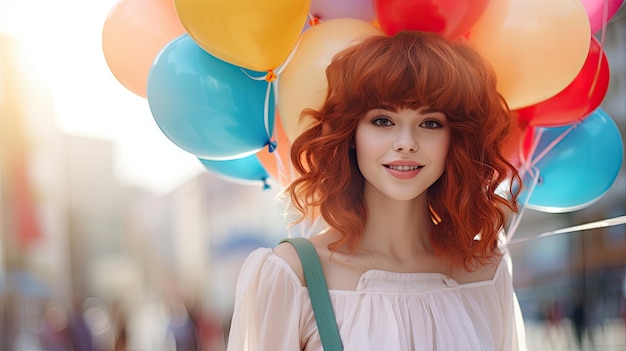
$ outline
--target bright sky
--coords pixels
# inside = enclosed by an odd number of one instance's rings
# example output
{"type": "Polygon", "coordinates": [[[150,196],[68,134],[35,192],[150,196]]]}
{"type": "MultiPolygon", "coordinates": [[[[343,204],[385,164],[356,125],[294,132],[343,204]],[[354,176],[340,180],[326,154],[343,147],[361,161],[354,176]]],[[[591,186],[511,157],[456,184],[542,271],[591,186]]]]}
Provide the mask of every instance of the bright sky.
{"type": "Polygon", "coordinates": [[[18,38],[28,49],[30,60],[52,91],[55,107],[56,123],[61,131],[69,134],[111,140],[114,144],[115,168],[122,182],[131,185],[138,185],[159,193],[167,192],[194,175],[205,171],[195,157],[174,145],[159,129],[151,115],[147,100],[132,93],[116,80],[106,64],[101,43],[102,28],[107,15],[117,0],[0,0],[0,32],[18,38]]]}

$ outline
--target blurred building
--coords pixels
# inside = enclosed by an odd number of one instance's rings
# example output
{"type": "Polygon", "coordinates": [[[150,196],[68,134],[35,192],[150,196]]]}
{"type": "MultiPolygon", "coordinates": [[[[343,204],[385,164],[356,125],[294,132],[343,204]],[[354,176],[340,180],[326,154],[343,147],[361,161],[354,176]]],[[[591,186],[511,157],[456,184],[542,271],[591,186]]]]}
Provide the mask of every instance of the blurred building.
{"type": "Polygon", "coordinates": [[[43,302],[46,297],[55,294],[66,295],[71,293],[71,282],[69,274],[69,248],[64,242],[67,238],[66,222],[62,220],[66,215],[66,200],[62,167],[65,159],[61,139],[53,125],[52,100],[49,91],[23,62],[22,50],[14,40],[0,35],[0,293],[0,349],[11,350],[10,345],[15,344],[25,346],[29,344],[28,335],[36,332],[43,302]],[[46,284],[46,280],[56,281],[55,287],[46,284]]]}
{"type": "MultiPolygon", "coordinates": [[[[51,115],[53,108],[49,91],[20,64],[19,49],[11,39],[0,36],[0,317],[0,350],[23,350],[35,345],[41,316],[47,303],[52,300],[70,308],[75,300],[83,301],[88,298],[92,325],[104,345],[112,345],[123,321],[128,324],[129,344],[139,349],[158,349],[157,344],[167,343],[167,336],[159,334],[166,327],[168,314],[162,306],[179,301],[226,321],[231,313],[238,270],[247,254],[259,246],[272,246],[288,234],[283,216],[284,205],[277,200],[278,186],[264,192],[261,185],[241,185],[207,172],[192,178],[169,194],[158,195],[119,184],[114,173],[112,144],[108,141],[65,135],[58,132],[51,115]]],[[[563,319],[569,319],[578,299],[588,301],[599,321],[618,321],[626,298],[626,226],[622,225],[531,240],[511,245],[514,267],[514,281],[525,317],[530,323],[545,323],[547,305],[558,299],[562,304],[563,319]]],[[[515,238],[530,238],[540,233],[626,214],[626,167],[624,163],[614,186],[594,205],[573,213],[552,214],[526,210],[515,238]]],[[[609,91],[601,107],[615,119],[624,137],[626,133],[626,14],[623,8],[607,28],[605,47],[612,73],[609,91]]],[[[626,346],[623,327],[620,339],[612,339],[613,345],[626,346]]],[[[531,327],[529,337],[536,337],[531,327]]]]}

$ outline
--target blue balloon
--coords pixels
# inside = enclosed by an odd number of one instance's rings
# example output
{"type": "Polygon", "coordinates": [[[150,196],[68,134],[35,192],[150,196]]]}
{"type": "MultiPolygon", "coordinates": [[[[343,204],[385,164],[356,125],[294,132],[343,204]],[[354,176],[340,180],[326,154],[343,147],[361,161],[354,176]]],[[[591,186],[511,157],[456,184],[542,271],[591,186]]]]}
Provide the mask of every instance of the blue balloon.
{"type": "MultiPolygon", "coordinates": [[[[542,131],[541,138],[534,156],[538,155],[572,126],[571,131],[567,134],[534,165],[539,171],[538,182],[530,194],[526,207],[536,210],[555,213],[575,211],[587,207],[595,202],[611,187],[618,175],[622,161],[624,148],[620,131],[610,116],[601,109],[597,109],[580,122],[574,125],[551,128],[537,128],[542,131]]],[[[528,197],[531,184],[525,181],[525,190],[521,193],[520,201],[528,197]]]]}
{"type": "Polygon", "coordinates": [[[224,177],[229,181],[243,184],[261,181],[264,185],[264,189],[269,189],[267,181],[270,176],[261,163],[256,155],[254,154],[242,158],[229,160],[210,160],[199,158],[204,167],[208,170],[216,174],[224,177]]]}
{"type": "Polygon", "coordinates": [[[158,126],[167,137],[179,147],[199,157],[207,159],[231,159],[253,154],[268,144],[273,128],[275,114],[273,89],[268,88],[269,83],[265,79],[255,80],[249,76],[264,77],[263,73],[246,70],[216,58],[199,47],[188,35],[184,34],[173,40],[164,47],[155,59],[148,75],[147,88],[147,97],[151,112],[158,126]]]}

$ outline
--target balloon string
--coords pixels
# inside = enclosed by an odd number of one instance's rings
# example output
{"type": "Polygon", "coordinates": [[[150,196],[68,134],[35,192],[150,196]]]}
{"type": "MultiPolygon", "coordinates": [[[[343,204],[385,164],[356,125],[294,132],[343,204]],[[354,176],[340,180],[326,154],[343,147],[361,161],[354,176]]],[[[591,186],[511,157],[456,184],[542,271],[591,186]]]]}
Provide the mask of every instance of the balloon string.
{"type": "Polygon", "coordinates": [[[319,19],[318,17],[313,15],[314,14],[309,13],[308,18],[309,16],[309,20],[308,24],[311,26],[314,26],[318,24],[319,24],[319,19]]]}
{"type": "Polygon", "coordinates": [[[517,231],[521,222],[526,206],[535,188],[539,181],[539,174],[540,174],[539,170],[535,168],[532,173],[530,171],[529,174],[532,178],[532,180],[529,189],[526,194],[526,197],[524,198],[522,206],[520,206],[520,210],[514,215],[510,225],[507,231],[507,242],[510,242],[512,238],[517,231]]]}
{"type": "Polygon", "coordinates": [[[604,48],[604,45],[605,37],[608,21],[609,0],[604,0],[603,3],[602,21],[601,34],[601,47],[604,48]]]}
{"type": "Polygon", "coordinates": [[[249,78],[253,80],[259,81],[264,80],[266,80],[266,76],[258,77],[256,77],[250,74],[244,69],[240,67],[240,70],[249,78]]]}
{"type": "Polygon", "coordinates": [[[288,56],[283,63],[276,68],[272,70],[273,69],[268,70],[268,75],[261,77],[255,77],[251,75],[245,70],[241,68],[242,72],[248,76],[251,79],[259,81],[261,80],[265,80],[269,82],[274,82],[278,78],[279,78],[282,73],[287,66],[293,58],[298,49],[302,39],[302,36],[300,36],[294,47],[290,52],[288,56]]]}
{"type": "MultiPolygon", "coordinates": [[[[533,143],[529,151],[528,155],[525,154],[523,148],[523,142],[520,142],[518,146],[518,153],[521,165],[519,175],[521,179],[528,173],[532,177],[534,177],[529,165],[530,164],[529,160],[532,156],[536,150],[537,145],[539,140],[541,136],[542,131],[540,129],[537,136],[536,134],[533,139],[533,143]]],[[[530,197],[530,195],[528,195],[525,202],[520,208],[518,212],[513,215],[512,220],[509,226],[506,231],[507,235],[506,237],[507,243],[513,237],[517,230],[522,218],[526,203],[530,197]]],[[[534,129],[527,126],[526,133],[530,132],[534,132],[534,129]]],[[[537,178],[538,180],[538,173],[537,178]]]]}
{"type": "MultiPolygon", "coordinates": [[[[285,165],[282,161],[278,152],[275,152],[275,156],[276,160],[279,185],[282,187],[289,183],[293,178],[286,175],[286,171],[285,170],[286,166],[285,165]],[[283,180],[286,179],[286,182],[283,180]]],[[[277,91],[277,85],[275,84],[273,85],[274,91],[274,96],[278,96],[277,91]]],[[[279,118],[281,117],[276,117],[279,118]]],[[[276,129],[276,124],[275,127],[276,129]]]]}
{"type": "Polygon", "coordinates": [[[275,74],[271,69],[266,76],[262,77],[256,77],[250,74],[242,68],[240,68],[243,73],[249,78],[253,80],[259,81],[266,80],[267,84],[266,92],[264,102],[264,109],[263,114],[264,122],[264,126],[268,139],[268,144],[269,152],[273,152],[276,147],[276,142],[271,141],[272,134],[272,130],[270,128],[269,117],[269,107],[272,88],[274,83],[274,79],[267,79],[271,74],[275,74]]]}
{"type": "Polygon", "coordinates": [[[621,216],[602,220],[569,227],[563,228],[556,230],[547,232],[529,237],[521,238],[510,241],[509,240],[509,244],[516,244],[533,240],[546,237],[579,231],[608,227],[617,225],[626,224],[626,216],[621,216]]]}
{"type": "Polygon", "coordinates": [[[546,156],[548,152],[552,150],[557,144],[569,134],[572,130],[576,128],[579,123],[575,123],[562,133],[556,138],[544,149],[542,151],[539,155],[531,160],[530,167],[534,167],[542,158],[546,156]]]}
{"type": "MultiPolygon", "coordinates": [[[[268,82],[264,104],[264,124],[268,140],[271,140],[272,134],[269,124],[269,107],[271,92],[273,89],[275,94],[274,104],[276,105],[278,98],[276,80],[282,73],[293,58],[298,49],[301,42],[302,36],[300,36],[294,47],[289,54],[285,61],[274,70],[270,69],[264,77],[256,77],[250,74],[241,67],[242,72],[251,79],[258,81],[265,80],[268,82]]],[[[269,151],[272,153],[277,146],[275,142],[269,141],[268,143],[269,151]]]]}
{"type": "Polygon", "coordinates": [[[593,94],[595,87],[599,80],[600,72],[602,65],[602,61],[604,57],[605,36],[608,20],[608,0],[603,0],[602,18],[601,37],[600,44],[598,61],[596,67],[596,72],[595,72],[591,87],[588,93],[589,99],[593,94]]]}
{"type": "Polygon", "coordinates": [[[520,149],[519,153],[521,162],[522,162],[521,167],[520,177],[522,177],[527,173],[533,176],[531,167],[531,161],[537,149],[540,140],[543,134],[543,130],[541,129],[536,130],[531,128],[531,132],[535,133],[529,152],[527,156],[524,155],[523,146],[520,142],[520,149]]]}
{"type": "Polygon", "coordinates": [[[269,152],[273,152],[276,147],[277,146],[275,142],[271,142],[272,134],[272,130],[270,129],[269,112],[269,106],[273,81],[268,81],[265,98],[264,105],[264,125],[266,133],[268,138],[269,152]]]}
{"type": "Polygon", "coordinates": [[[275,71],[278,76],[280,76],[284,70],[286,68],[293,58],[298,49],[302,39],[302,35],[300,35],[300,36],[294,47],[291,51],[287,58],[285,60],[275,71]]]}
{"type": "Polygon", "coordinates": [[[528,158],[524,158],[521,166],[520,177],[524,177],[527,173],[531,178],[532,180],[528,191],[519,212],[514,216],[509,229],[507,232],[507,241],[511,241],[519,226],[526,206],[536,186],[540,181],[540,171],[535,165],[544,157],[579,124],[576,123],[563,132],[556,138],[536,156],[534,155],[537,150],[540,141],[543,135],[543,129],[536,130],[536,134],[533,139],[533,143],[528,158]]]}

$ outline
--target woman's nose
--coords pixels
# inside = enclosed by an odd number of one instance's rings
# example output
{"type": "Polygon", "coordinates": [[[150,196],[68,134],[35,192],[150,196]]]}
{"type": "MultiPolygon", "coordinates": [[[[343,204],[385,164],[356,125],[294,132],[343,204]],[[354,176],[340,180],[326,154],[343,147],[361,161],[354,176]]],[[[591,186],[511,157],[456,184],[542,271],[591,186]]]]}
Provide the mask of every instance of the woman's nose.
{"type": "Polygon", "coordinates": [[[403,131],[398,137],[394,143],[393,146],[394,151],[401,152],[414,152],[418,150],[418,143],[415,137],[412,133],[407,131],[403,131]]]}

